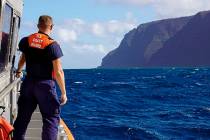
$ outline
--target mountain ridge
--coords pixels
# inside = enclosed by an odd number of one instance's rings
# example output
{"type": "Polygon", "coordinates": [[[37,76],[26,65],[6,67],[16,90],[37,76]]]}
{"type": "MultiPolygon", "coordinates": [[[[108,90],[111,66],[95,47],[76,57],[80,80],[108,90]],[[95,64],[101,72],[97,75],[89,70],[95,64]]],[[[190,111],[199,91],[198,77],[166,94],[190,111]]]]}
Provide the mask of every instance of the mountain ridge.
{"type": "Polygon", "coordinates": [[[113,50],[104,57],[102,61],[101,68],[114,68],[135,67],[139,67],[174,66],[197,66],[210,65],[207,61],[210,57],[207,57],[206,52],[210,52],[210,40],[207,39],[210,34],[210,27],[207,26],[210,25],[210,11],[203,11],[205,12],[200,12],[193,16],[184,17],[167,19],[160,20],[142,24],[136,28],[127,33],[117,49],[113,50]],[[198,46],[200,43],[204,48],[199,50],[198,46]],[[190,41],[194,42],[191,45],[190,41]],[[192,49],[188,48],[192,46],[192,49]],[[185,54],[182,54],[184,50],[185,54]]]}

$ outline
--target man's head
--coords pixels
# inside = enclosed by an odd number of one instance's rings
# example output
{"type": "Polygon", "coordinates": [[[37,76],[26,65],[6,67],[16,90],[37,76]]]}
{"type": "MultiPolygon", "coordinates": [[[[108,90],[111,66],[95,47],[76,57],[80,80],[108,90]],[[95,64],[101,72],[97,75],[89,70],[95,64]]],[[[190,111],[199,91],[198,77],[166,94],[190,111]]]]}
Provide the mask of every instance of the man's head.
{"type": "Polygon", "coordinates": [[[40,31],[46,33],[50,33],[53,27],[53,22],[52,17],[51,17],[47,15],[43,15],[39,17],[37,28],[38,26],[39,30],[40,31]]]}

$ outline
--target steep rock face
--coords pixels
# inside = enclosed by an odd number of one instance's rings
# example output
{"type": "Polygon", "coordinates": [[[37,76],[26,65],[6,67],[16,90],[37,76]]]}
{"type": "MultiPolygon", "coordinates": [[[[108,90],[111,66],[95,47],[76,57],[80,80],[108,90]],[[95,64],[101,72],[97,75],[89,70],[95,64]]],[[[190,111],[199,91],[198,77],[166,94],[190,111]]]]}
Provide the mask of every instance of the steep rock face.
{"type": "Polygon", "coordinates": [[[183,28],[183,29],[165,43],[162,49],[160,49],[157,53],[153,55],[149,63],[150,66],[210,66],[210,12],[201,12],[194,16],[183,28]]]}
{"type": "Polygon", "coordinates": [[[210,12],[209,11],[205,12],[201,12],[194,16],[189,17],[185,17],[173,19],[169,19],[152,22],[140,25],[138,28],[134,29],[127,34],[126,34],[119,47],[111,52],[103,58],[101,66],[103,68],[111,68],[134,67],[139,67],[170,66],[194,66],[207,65],[210,63],[208,54],[210,49],[210,12]]]}

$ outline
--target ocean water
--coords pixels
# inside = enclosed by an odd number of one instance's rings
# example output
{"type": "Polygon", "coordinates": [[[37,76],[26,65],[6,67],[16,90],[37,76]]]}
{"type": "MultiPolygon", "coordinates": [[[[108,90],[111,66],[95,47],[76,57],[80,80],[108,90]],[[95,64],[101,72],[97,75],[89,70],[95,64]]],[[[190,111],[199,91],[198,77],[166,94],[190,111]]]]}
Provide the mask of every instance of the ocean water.
{"type": "Polygon", "coordinates": [[[69,101],[62,109],[62,117],[70,128],[75,137],[76,140],[160,140],[206,140],[210,139],[210,68],[166,68],[162,69],[109,69],[71,70],[65,70],[66,80],[66,84],[69,101]]]}

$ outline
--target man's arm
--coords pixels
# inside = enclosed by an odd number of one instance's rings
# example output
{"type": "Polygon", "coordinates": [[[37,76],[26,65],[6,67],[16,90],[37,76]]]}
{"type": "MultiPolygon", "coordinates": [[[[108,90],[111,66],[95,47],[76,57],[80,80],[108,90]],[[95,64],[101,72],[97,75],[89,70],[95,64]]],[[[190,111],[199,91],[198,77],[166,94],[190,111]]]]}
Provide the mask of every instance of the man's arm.
{"type": "Polygon", "coordinates": [[[58,84],[60,88],[62,94],[61,95],[61,100],[60,98],[61,104],[62,105],[66,104],[67,100],[66,92],[65,83],[65,79],[64,74],[61,63],[60,59],[59,58],[55,60],[53,60],[53,68],[55,76],[56,81],[58,84]]]}
{"type": "Polygon", "coordinates": [[[25,64],[25,55],[26,54],[22,53],[19,60],[18,65],[18,67],[16,73],[16,77],[19,78],[20,78],[22,74],[22,70],[25,64]]]}

